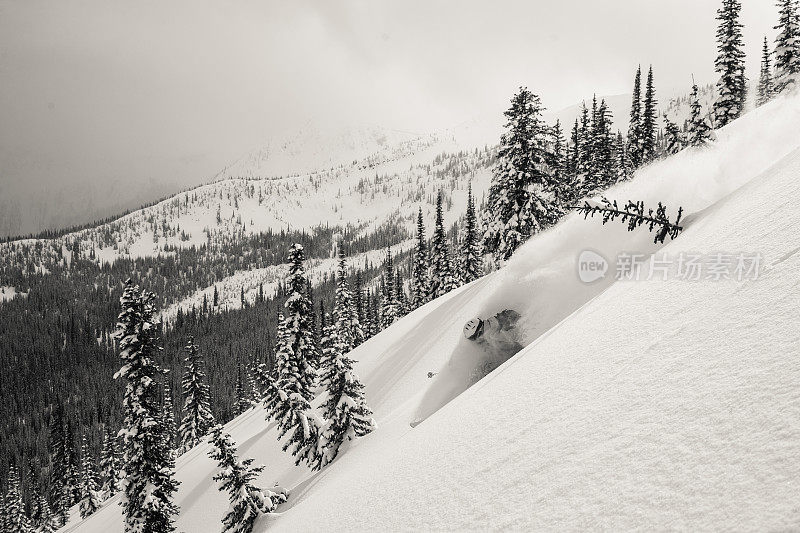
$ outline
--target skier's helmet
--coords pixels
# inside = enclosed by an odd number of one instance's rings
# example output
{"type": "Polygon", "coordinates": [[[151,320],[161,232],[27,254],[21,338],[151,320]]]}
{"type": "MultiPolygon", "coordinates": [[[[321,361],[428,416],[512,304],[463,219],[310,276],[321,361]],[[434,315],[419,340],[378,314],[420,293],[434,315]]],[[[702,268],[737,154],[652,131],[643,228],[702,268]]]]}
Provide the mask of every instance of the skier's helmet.
{"type": "Polygon", "coordinates": [[[470,320],[465,324],[464,329],[464,335],[467,339],[471,340],[475,340],[481,333],[483,329],[483,321],[477,317],[470,320]]]}

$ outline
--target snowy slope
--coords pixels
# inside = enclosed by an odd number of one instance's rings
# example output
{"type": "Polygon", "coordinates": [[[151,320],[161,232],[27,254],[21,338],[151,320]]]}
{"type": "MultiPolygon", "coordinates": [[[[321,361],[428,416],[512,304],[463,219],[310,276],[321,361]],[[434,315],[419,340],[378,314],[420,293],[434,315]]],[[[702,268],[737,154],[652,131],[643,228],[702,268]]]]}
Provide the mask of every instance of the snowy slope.
{"type": "MultiPolygon", "coordinates": [[[[244,454],[268,465],[260,481],[267,487],[276,482],[293,490],[278,514],[261,519],[259,529],[291,531],[521,529],[578,530],[593,529],[782,530],[798,528],[800,481],[800,376],[800,334],[795,324],[800,274],[799,212],[791,207],[800,195],[800,137],[795,129],[800,116],[800,99],[778,99],[721,130],[716,146],[704,151],[688,151],[643,169],[634,180],[610,191],[611,198],[665,202],[673,214],[679,204],[686,211],[686,229],[677,240],[656,246],[647,231],[627,232],[622,224],[606,225],[572,216],[524,246],[507,267],[422,307],[353,352],[379,427],[320,474],[292,466],[259,409],[251,410],[227,425],[244,454]],[[762,267],[759,280],[613,281],[613,275],[589,285],[578,281],[575,258],[587,248],[613,261],[619,252],[680,254],[761,253],[762,267]],[[419,404],[438,389],[452,388],[447,375],[469,349],[460,334],[462,324],[473,315],[487,316],[509,306],[522,312],[526,350],[412,429],[407,424],[432,406],[419,404]],[[425,373],[439,370],[441,374],[431,381],[425,373]]],[[[179,531],[216,531],[227,504],[210,479],[215,471],[203,445],[178,459],[179,531]]],[[[70,529],[91,532],[121,531],[119,507],[113,499],[94,516],[70,529]]]]}

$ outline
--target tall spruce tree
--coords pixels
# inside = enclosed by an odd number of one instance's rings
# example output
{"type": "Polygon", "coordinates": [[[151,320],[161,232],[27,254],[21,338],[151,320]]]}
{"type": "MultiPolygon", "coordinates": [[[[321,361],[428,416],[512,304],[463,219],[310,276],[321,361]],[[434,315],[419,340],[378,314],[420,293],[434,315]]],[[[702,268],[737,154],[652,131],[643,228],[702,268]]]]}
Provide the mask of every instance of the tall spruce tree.
{"type": "Polygon", "coordinates": [[[767,37],[764,38],[761,64],[761,68],[756,100],[756,106],[763,105],[772,99],[774,90],[773,85],[773,77],[771,61],[771,53],[769,49],[767,37]]]}
{"type": "Polygon", "coordinates": [[[484,249],[493,254],[497,262],[509,259],[516,249],[532,235],[555,222],[558,217],[558,208],[553,193],[548,188],[551,178],[550,170],[547,165],[548,157],[547,129],[541,119],[542,106],[538,97],[524,87],[512,97],[511,107],[504,113],[507,119],[506,130],[502,136],[489,192],[484,221],[486,229],[483,238],[484,249]]]}
{"type": "Polygon", "coordinates": [[[654,84],[653,68],[651,64],[648,73],[647,82],[642,114],[642,130],[641,155],[643,164],[655,158],[656,154],[657,120],[657,103],[654,84]]]}
{"type": "Polygon", "coordinates": [[[665,127],[665,153],[669,155],[675,154],[682,150],[684,147],[685,142],[683,138],[683,135],[678,126],[668,118],[666,112],[663,116],[665,127]]]}
{"type": "Polygon", "coordinates": [[[42,494],[39,495],[39,515],[40,515],[38,528],[35,532],[39,533],[55,533],[61,526],[57,516],[52,511],[47,498],[42,494]]]}
{"type": "Polygon", "coordinates": [[[266,406],[269,416],[276,419],[279,425],[278,438],[282,439],[288,434],[282,449],[291,452],[299,466],[300,462],[316,463],[320,422],[312,410],[310,404],[316,379],[316,372],[314,364],[318,364],[319,358],[314,329],[312,305],[308,297],[308,280],[303,264],[305,259],[303,245],[295,244],[290,249],[289,257],[290,269],[287,281],[288,297],[285,304],[286,314],[276,354],[276,386],[278,390],[273,401],[266,406]]]}
{"type": "Polygon", "coordinates": [[[379,303],[379,296],[376,291],[372,291],[369,296],[369,312],[370,336],[373,336],[380,332],[381,328],[380,322],[379,303]]]}
{"type": "Polygon", "coordinates": [[[381,314],[381,324],[384,329],[388,327],[392,324],[399,318],[398,305],[395,288],[395,275],[392,256],[390,247],[387,247],[386,257],[384,263],[384,275],[385,283],[382,291],[381,314]]]}
{"type": "Polygon", "coordinates": [[[368,329],[365,323],[365,312],[363,282],[363,275],[361,270],[356,270],[352,292],[353,296],[353,303],[358,320],[362,330],[363,337],[362,342],[368,337],[368,329]]]}
{"type": "Polygon", "coordinates": [[[430,293],[430,285],[428,263],[428,250],[421,206],[418,211],[417,224],[417,232],[415,246],[412,259],[412,304],[414,308],[419,307],[428,301],[430,293]]]}
{"type": "Polygon", "coordinates": [[[161,533],[174,531],[173,519],[179,510],[172,500],[179,483],[174,479],[174,461],[172,452],[167,444],[167,436],[158,395],[158,377],[163,374],[155,359],[161,350],[157,336],[159,327],[154,318],[155,295],[140,289],[128,280],[120,299],[122,310],[119,316],[115,336],[119,340],[120,356],[123,365],[114,377],[126,381],[123,403],[125,416],[121,434],[123,438],[123,465],[125,476],[122,501],[125,531],[161,533]]]}
{"type": "MultiPolygon", "coordinates": [[[[570,136],[569,151],[568,149],[569,156],[567,163],[566,172],[570,181],[570,189],[574,190],[575,186],[574,184],[578,175],[578,164],[580,157],[580,130],[578,121],[576,118],[570,136]]],[[[574,200],[570,199],[566,202],[571,204],[574,200]]]]}
{"type": "Polygon", "coordinates": [[[317,367],[320,355],[315,340],[313,305],[311,301],[311,286],[304,266],[305,256],[304,247],[300,244],[295,244],[290,248],[289,257],[290,266],[287,282],[288,297],[285,303],[286,314],[286,330],[294,359],[298,362],[297,369],[299,373],[297,377],[304,391],[312,389],[315,378],[315,371],[317,367]],[[307,364],[298,364],[302,360],[307,364]]]}
{"type": "Polygon", "coordinates": [[[20,488],[20,476],[16,466],[12,464],[9,468],[7,479],[7,490],[4,503],[5,524],[8,531],[16,533],[33,533],[34,530],[29,518],[26,513],[20,488]]]}
{"type": "Polygon", "coordinates": [[[617,181],[617,173],[615,139],[611,129],[613,123],[611,113],[603,99],[595,112],[595,118],[592,129],[592,171],[587,177],[585,194],[593,195],[606,189],[617,181]]]}
{"type": "Polygon", "coordinates": [[[690,104],[691,110],[688,129],[687,143],[691,146],[702,146],[708,143],[712,138],[712,129],[705,113],[703,113],[702,106],[699,100],[698,91],[698,87],[694,83],[690,99],[690,104]]]}
{"type": "Polygon", "coordinates": [[[430,286],[430,299],[436,298],[443,295],[457,287],[457,282],[453,271],[448,240],[444,224],[443,211],[443,192],[439,190],[437,196],[435,226],[429,250],[430,286]]]}
{"type": "Polygon", "coordinates": [[[718,55],[715,62],[715,70],[721,75],[716,85],[718,97],[714,104],[715,126],[719,128],[724,126],[741,115],[744,109],[747,93],[745,70],[745,57],[742,30],[743,26],[740,22],[741,0],[722,0],[722,6],[717,12],[717,18],[719,25],[717,31],[717,43],[718,55]]]}
{"type": "Polygon", "coordinates": [[[798,21],[797,0],[778,0],[777,4],[779,8],[779,20],[775,29],[779,31],[776,39],[774,92],[778,94],[787,90],[794,88],[800,75],[800,21],[798,21]]]}
{"type": "Polygon", "coordinates": [[[578,136],[579,142],[577,143],[578,149],[577,165],[576,166],[578,175],[585,175],[589,170],[591,159],[591,130],[592,124],[588,108],[583,101],[580,116],[580,123],[578,131],[578,136]]]}
{"type": "Polygon", "coordinates": [[[409,312],[408,305],[408,301],[405,290],[405,281],[401,270],[399,267],[395,269],[395,297],[397,304],[397,308],[398,318],[404,316],[409,312]]]}
{"type": "Polygon", "coordinates": [[[186,451],[199,444],[214,424],[214,418],[210,408],[210,391],[206,381],[205,366],[203,358],[194,342],[193,336],[189,336],[185,345],[184,373],[182,377],[183,413],[179,431],[180,444],[182,451],[186,451]]]}
{"type": "Polygon", "coordinates": [[[76,442],[71,421],[67,420],[65,424],[64,432],[65,452],[64,450],[65,465],[64,474],[65,486],[69,507],[79,502],[80,496],[80,467],[78,462],[78,458],[76,442]]]}
{"type": "Polygon", "coordinates": [[[89,450],[85,433],[82,438],[81,455],[82,460],[81,483],[81,496],[79,504],[79,509],[81,518],[86,518],[96,512],[102,501],[97,485],[97,478],[94,461],[89,450]]]}
{"type": "Polygon", "coordinates": [[[277,493],[259,488],[253,484],[265,466],[252,467],[253,458],[241,459],[237,456],[237,446],[229,434],[225,433],[221,425],[216,425],[211,429],[209,441],[212,446],[208,453],[209,457],[218,463],[219,472],[212,478],[220,484],[219,490],[228,493],[229,507],[222,519],[223,533],[250,533],[253,529],[254,523],[260,514],[273,512],[278,503],[286,502],[286,492],[277,493]]]}
{"type": "Polygon", "coordinates": [[[338,269],[336,275],[336,287],[333,317],[341,339],[345,347],[346,352],[350,351],[363,342],[364,338],[364,333],[360,323],[354,300],[347,279],[347,266],[344,251],[340,250],[339,256],[338,269]]]}
{"type": "Polygon", "coordinates": [[[643,136],[641,87],[641,66],[638,66],[635,76],[631,108],[628,136],[628,144],[627,148],[628,156],[632,169],[636,169],[641,166],[643,158],[642,159],[643,136]]]}
{"type": "Polygon", "coordinates": [[[162,415],[164,419],[164,433],[165,441],[171,452],[174,455],[177,432],[176,427],[172,389],[168,381],[165,381],[163,389],[162,415]]]}
{"type": "Polygon", "coordinates": [[[252,407],[251,396],[252,398],[252,389],[248,381],[248,371],[246,365],[240,361],[237,364],[237,379],[234,392],[235,398],[234,410],[236,415],[240,415],[248,410],[252,407]]]}
{"type": "Polygon", "coordinates": [[[593,95],[591,111],[591,118],[589,128],[587,129],[584,141],[584,148],[586,152],[586,169],[582,191],[583,195],[594,189],[597,182],[598,168],[598,160],[597,148],[598,142],[597,138],[598,134],[598,107],[596,95],[593,95]]]}
{"type": "Polygon", "coordinates": [[[263,397],[263,404],[267,413],[267,420],[272,419],[279,420],[282,415],[282,402],[278,387],[278,378],[282,365],[289,365],[291,356],[288,336],[286,330],[286,325],[285,316],[280,312],[277,318],[275,344],[275,368],[271,371],[263,364],[259,366],[259,382],[263,397]]]}
{"type": "Polygon", "coordinates": [[[480,244],[478,232],[477,218],[472,191],[472,185],[470,181],[468,187],[467,208],[463,236],[463,240],[461,246],[461,272],[460,276],[463,283],[468,283],[477,279],[483,275],[482,254],[480,248],[480,244]]]}
{"type": "Polygon", "coordinates": [[[622,181],[630,178],[631,174],[631,165],[628,156],[626,142],[622,132],[618,131],[617,134],[615,146],[615,151],[617,175],[616,181],[622,181]]]}
{"type": "Polygon", "coordinates": [[[555,193],[557,202],[563,206],[568,204],[567,198],[569,191],[569,184],[566,177],[567,158],[566,147],[566,142],[560,120],[557,120],[551,131],[552,141],[552,151],[550,154],[550,160],[548,163],[551,169],[552,174],[550,187],[555,193]]]}
{"type": "Polygon", "coordinates": [[[327,392],[327,399],[323,408],[323,417],[327,422],[320,441],[321,454],[315,467],[319,468],[333,461],[338,454],[343,443],[365,435],[374,430],[375,422],[371,417],[372,413],[364,400],[363,385],[353,371],[354,361],[347,356],[346,345],[339,333],[338,328],[332,327],[329,333],[327,345],[323,358],[321,383],[327,392]]]}
{"type": "Polygon", "coordinates": [[[104,433],[103,443],[101,452],[100,467],[101,490],[104,494],[104,498],[108,498],[117,493],[120,489],[121,472],[120,471],[120,461],[116,436],[109,428],[104,433]]]}
{"type": "Polygon", "coordinates": [[[51,416],[49,426],[49,439],[48,443],[52,468],[50,473],[51,477],[50,488],[50,499],[53,503],[53,512],[60,526],[64,525],[69,517],[69,509],[72,505],[70,489],[67,484],[67,466],[68,462],[63,407],[60,402],[54,406],[51,416]]]}

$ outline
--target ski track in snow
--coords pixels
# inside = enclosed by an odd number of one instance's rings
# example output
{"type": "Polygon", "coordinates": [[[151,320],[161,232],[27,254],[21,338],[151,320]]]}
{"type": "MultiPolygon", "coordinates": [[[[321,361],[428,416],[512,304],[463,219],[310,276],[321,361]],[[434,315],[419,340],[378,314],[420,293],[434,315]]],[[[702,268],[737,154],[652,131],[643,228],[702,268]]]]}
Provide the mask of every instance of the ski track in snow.
{"type": "MultiPolygon", "coordinates": [[[[690,223],[677,239],[657,246],[649,233],[571,215],[554,228],[530,240],[504,268],[420,308],[351,353],[379,427],[373,434],[356,442],[330,466],[316,474],[293,464],[256,407],[225,426],[247,455],[268,466],[259,481],[266,488],[277,482],[293,491],[278,513],[260,519],[255,531],[468,530],[792,530],[800,527],[800,364],[800,331],[795,323],[800,299],[799,211],[792,208],[800,194],[799,98],[779,98],[719,131],[717,144],[706,150],[690,150],[642,169],[635,179],[607,192],[610,199],[666,203],[672,215],[682,205],[690,223]],[[435,384],[425,373],[439,370],[458,349],[463,322],[475,315],[486,316],[511,307],[524,314],[521,324],[527,347],[493,373],[445,405],[416,428],[408,428],[422,396],[435,384]],[[580,283],[575,272],[577,255],[587,247],[610,259],[622,251],[652,254],[759,252],[763,258],[759,280],[685,281],[677,279],[614,282],[613,275],[592,284],[580,283]]],[[[178,531],[217,531],[228,501],[210,480],[216,469],[203,444],[178,459],[178,531]]],[[[121,531],[120,509],[112,499],[99,512],[70,530],[95,533],[121,531]]]]}

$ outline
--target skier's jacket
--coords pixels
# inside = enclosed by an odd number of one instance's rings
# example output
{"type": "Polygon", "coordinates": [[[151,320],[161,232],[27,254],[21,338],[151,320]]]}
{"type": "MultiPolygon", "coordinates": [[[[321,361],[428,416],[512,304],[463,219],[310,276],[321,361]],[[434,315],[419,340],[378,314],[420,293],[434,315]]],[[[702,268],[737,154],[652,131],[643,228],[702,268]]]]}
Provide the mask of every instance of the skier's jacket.
{"type": "Polygon", "coordinates": [[[514,310],[505,310],[483,321],[482,331],[474,340],[486,353],[486,357],[475,370],[472,377],[479,379],[486,375],[523,348],[518,339],[518,332],[515,327],[521,315],[514,310]]]}

